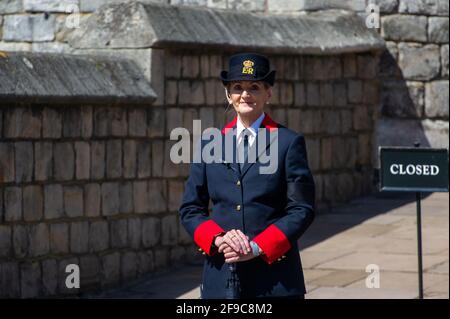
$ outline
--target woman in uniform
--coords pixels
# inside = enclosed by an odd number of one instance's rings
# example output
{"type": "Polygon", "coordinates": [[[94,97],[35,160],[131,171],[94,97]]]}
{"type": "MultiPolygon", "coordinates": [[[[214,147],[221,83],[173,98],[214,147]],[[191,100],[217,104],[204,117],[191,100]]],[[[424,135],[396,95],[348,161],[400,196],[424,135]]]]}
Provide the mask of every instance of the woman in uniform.
{"type": "MultiPolygon", "coordinates": [[[[201,293],[202,298],[266,298],[270,297],[303,298],[306,291],[297,242],[314,219],[314,181],[308,165],[304,136],[275,122],[264,111],[264,107],[270,100],[275,79],[275,71],[270,69],[269,60],[264,56],[252,53],[240,53],[229,58],[229,71],[222,71],[220,75],[228,101],[233,107],[237,117],[222,129],[223,140],[230,136],[232,141],[233,160],[229,161],[223,156],[217,161],[211,163],[204,161],[192,164],[179,211],[181,222],[205,256],[201,293]],[[261,159],[267,154],[276,167],[270,174],[263,173],[264,164],[261,159]],[[212,201],[212,210],[207,209],[212,201]],[[250,154],[254,154],[252,161],[250,154]]],[[[223,142],[223,154],[231,149],[223,142]]]]}

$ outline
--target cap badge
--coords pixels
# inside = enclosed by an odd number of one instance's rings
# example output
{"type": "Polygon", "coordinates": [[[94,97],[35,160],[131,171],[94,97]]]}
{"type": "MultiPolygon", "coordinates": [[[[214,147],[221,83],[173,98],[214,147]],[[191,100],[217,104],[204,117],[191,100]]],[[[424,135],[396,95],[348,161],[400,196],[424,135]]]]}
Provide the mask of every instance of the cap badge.
{"type": "Polygon", "coordinates": [[[253,70],[254,62],[250,60],[245,60],[243,63],[242,75],[243,74],[254,74],[254,68],[253,70]]]}

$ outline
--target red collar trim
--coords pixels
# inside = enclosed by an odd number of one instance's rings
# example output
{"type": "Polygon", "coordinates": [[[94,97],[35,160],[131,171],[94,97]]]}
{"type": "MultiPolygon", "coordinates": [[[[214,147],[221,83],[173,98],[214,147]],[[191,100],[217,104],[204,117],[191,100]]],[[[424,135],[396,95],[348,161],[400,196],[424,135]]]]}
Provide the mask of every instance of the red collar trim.
{"type": "MultiPolygon", "coordinates": [[[[262,126],[265,128],[270,130],[271,131],[276,129],[280,126],[266,113],[265,112],[265,116],[262,122],[262,126]]],[[[237,119],[237,115],[232,121],[225,125],[225,126],[222,130],[222,134],[227,134],[229,130],[234,128],[236,127],[237,119]]]]}

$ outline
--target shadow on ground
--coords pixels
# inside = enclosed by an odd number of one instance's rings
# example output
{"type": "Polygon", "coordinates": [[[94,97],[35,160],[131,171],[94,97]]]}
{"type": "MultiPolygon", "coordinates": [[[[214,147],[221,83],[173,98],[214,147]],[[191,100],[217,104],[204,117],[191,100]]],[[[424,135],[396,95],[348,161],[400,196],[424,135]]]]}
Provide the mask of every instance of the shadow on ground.
{"type": "MultiPolygon", "coordinates": [[[[367,220],[382,214],[394,211],[398,208],[411,203],[411,214],[415,214],[415,204],[416,199],[414,193],[404,193],[392,192],[390,193],[379,193],[366,197],[355,199],[348,203],[331,208],[328,212],[320,214],[316,217],[316,220],[298,242],[301,251],[360,224],[367,220]],[[326,219],[325,223],[319,220],[326,219]]],[[[188,263],[183,262],[153,274],[147,275],[120,287],[98,293],[83,294],[80,298],[127,298],[164,299],[187,298],[197,298],[199,294],[199,284],[201,279],[202,265],[202,257],[197,261],[188,263]]],[[[431,195],[423,193],[422,198],[431,195]]]]}

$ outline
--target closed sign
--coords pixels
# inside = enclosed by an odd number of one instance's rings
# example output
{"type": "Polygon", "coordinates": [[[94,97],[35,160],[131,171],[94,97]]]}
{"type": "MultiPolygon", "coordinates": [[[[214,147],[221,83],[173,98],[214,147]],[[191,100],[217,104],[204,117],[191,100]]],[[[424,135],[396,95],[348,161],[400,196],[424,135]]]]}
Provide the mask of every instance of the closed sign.
{"type": "Polygon", "coordinates": [[[380,167],[380,191],[389,191],[444,192],[448,192],[448,149],[417,148],[397,147],[379,147],[380,167]]]}

